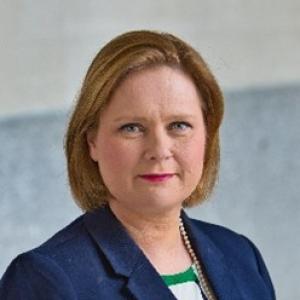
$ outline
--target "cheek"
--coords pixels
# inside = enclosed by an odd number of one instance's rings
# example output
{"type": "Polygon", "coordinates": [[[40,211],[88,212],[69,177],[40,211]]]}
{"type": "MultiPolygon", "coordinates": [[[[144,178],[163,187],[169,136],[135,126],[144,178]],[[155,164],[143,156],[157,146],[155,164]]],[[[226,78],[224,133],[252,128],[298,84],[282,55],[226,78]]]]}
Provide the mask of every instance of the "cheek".
{"type": "Polygon", "coordinates": [[[135,157],[134,149],[127,144],[126,143],[114,140],[107,140],[102,144],[99,159],[100,157],[99,164],[100,170],[103,176],[106,174],[114,174],[114,176],[119,176],[121,173],[128,172],[132,165],[135,157]]]}
{"type": "Polygon", "coordinates": [[[199,174],[201,175],[203,167],[205,150],[205,138],[202,136],[200,136],[196,138],[193,138],[183,145],[182,144],[181,153],[181,158],[183,163],[188,171],[188,172],[192,173],[199,174]]]}

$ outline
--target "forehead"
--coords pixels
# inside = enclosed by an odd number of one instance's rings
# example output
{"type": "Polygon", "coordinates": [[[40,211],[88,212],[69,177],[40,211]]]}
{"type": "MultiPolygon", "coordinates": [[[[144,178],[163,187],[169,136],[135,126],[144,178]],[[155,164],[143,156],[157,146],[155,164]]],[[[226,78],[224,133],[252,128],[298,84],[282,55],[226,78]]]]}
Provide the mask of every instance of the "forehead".
{"type": "Polygon", "coordinates": [[[199,114],[201,111],[201,104],[202,100],[199,91],[191,78],[181,70],[167,66],[156,66],[129,74],[119,85],[114,92],[109,102],[107,109],[107,113],[120,116],[125,115],[143,115],[148,116],[153,115],[186,113],[187,114],[199,114]]]}

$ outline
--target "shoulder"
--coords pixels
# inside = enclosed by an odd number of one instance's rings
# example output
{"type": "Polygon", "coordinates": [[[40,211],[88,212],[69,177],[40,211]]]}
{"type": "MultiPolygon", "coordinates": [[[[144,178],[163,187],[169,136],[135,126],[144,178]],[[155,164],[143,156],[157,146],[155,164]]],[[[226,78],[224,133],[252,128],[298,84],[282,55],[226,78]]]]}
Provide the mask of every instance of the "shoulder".
{"type": "Polygon", "coordinates": [[[249,239],[245,237],[245,236],[241,234],[236,232],[233,230],[223,226],[202,221],[194,219],[190,219],[195,228],[200,231],[202,232],[219,247],[220,247],[225,250],[228,248],[239,246],[244,248],[248,248],[249,246],[249,239]]]}
{"type": "Polygon", "coordinates": [[[95,245],[88,231],[84,221],[85,214],[80,216],[73,221],[71,223],[60,230],[39,246],[18,256],[16,260],[24,260],[26,262],[31,259],[36,259],[37,263],[41,259],[50,262],[54,262],[62,268],[64,269],[75,265],[75,257],[77,263],[86,265],[86,257],[92,257],[96,254],[98,255],[95,245]]]}
{"type": "Polygon", "coordinates": [[[253,242],[249,238],[226,227],[194,219],[190,219],[196,231],[199,231],[207,237],[229,260],[231,256],[235,260],[247,260],[251,263],[256,263],[258,253],[259,253],[257,248],[253,242]]]}
{"type": "Polygon", "coordinates": [[[217,247],[224,257],[227,263],[232,269],[237,270],[241,269],[250,271],[247,273],[259,274],[259,277],[263,279],[264,283],[272,293],[274,300],[275,298],[275,292],[269,273],[259,250],[255,244],[247,237],[223,226],[214,224],[194,219],[190,219],[194,229],[194,234],[204,234],[208,239],[211,242],[217,247]]]}
{"type": "Polygon", "coordinates": [[[72,258],[79,255],[82,251],[86,252],[88,248],[92,245],[90,238],[84,224],[83,219],[84,215],[81,215],[69,224],[60,230],[47,240],[39,246],[27,252],[20,255],[20,257],[35,257],[46,258],[50,261],[54,261],[63,268],[63,262],[72,262],[72,258]]]}
{"type": "Polygon", "coordinates": [[[21,254],[14,259],[9,266],[0,282],[0,299],[47,299],[48,295],[50,295],[56,299],[55,297],[62,297],[62,299],[74,299],[74,290],[68,278],[60,266],[48,257],[33,251],[28,251],[28,252],[21,254]],[[58,286],[62,287],[59,289],[55,288],[58,286]]]}
{"type": "Polygon", "coordinates": [[[25,293],[27,299],[47,299],[45,295],[46,291],[53,297],[57,295],[58,299],[76,299],[75,295],[76,285],[84,280],[81,279],[97,267],[101,271],[95,262],[100,262],[101,258],[88,233],[84,225],[83,216],[81,216],[75,220],[38,247],[17,256],[9,265],[0,282],[0,299],[23,299],[25,293]]]}

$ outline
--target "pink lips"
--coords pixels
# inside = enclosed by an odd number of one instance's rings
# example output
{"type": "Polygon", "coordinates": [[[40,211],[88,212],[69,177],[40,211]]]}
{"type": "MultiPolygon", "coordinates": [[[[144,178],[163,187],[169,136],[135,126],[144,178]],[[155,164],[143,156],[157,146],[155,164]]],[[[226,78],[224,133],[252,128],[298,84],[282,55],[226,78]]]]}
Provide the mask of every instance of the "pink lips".
{"type": "Polygon", "coordinates": [[[154,182],[160,182],[165,181],[172,177],[174,175],[172,174],[168,174],[156,175],[152,175],[148,174],[150,175],[145,175],[139,176],[142,178],[149,181],[154,182]]]}

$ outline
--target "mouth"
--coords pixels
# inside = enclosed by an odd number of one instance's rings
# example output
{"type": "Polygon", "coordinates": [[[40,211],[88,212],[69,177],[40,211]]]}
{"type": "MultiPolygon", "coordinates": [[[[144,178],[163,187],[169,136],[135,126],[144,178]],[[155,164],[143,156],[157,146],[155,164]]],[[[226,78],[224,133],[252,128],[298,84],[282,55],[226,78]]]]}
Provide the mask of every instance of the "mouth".
{"type": "Polygon", "coordinates": [[[174,176],[176,174],[167,173],[165,174],[148,174],[138,176],[145,180],[153,182],[162,182],[167,180],[174,176]]]}

